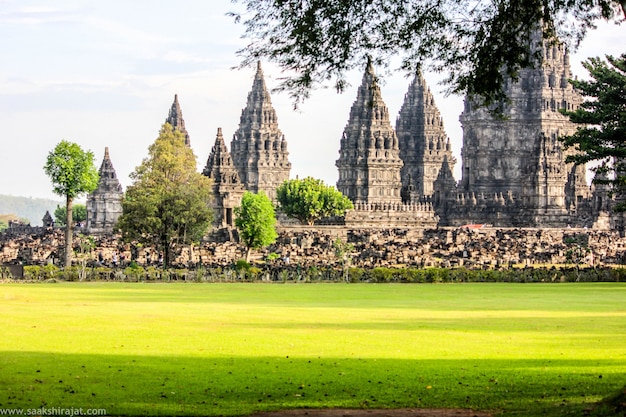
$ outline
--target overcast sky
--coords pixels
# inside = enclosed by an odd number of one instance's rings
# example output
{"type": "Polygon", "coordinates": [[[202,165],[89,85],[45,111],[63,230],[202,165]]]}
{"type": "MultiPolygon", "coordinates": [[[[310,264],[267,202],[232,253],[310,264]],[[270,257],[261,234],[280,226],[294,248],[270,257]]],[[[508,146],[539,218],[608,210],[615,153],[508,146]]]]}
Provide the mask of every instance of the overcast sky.
{"type": "MultiPolygon", "coordinates": [[[[231,70],[239,61],[235,53],[244,43],[240,38],[243,29],[225,15],[235,7],[227,0],[182,0],[174,2],[156,2],[152,0],[111,0],[98,2],[82,0],[0,0],[0,36],[3,56],[0,61],[0,118],[2,149],[0,163],[0,194],[58,199],[43,169],[47,153],[63,138],[94,152],[98,168],[108,145],[113,164],[124,188],[130,184],[128,176],[147,154],[147,148],[155,139],[173,101],[177,93],[200,171],[204,167],[218,127],[222,127],[228,145],[237,127],[254,75],[254,69],[231,70]]],[[[288,142],[293,177],[314,176],[334,185],[337,178],[336,160],[338,156],[339,143],[362,74],[355,72],[350,89],[338,96],[332,89],[318,90],[295,112],[287,94],[272,94],[272,101],[277,112],[279,125],[288,142]]],[[[606,24],[589,35],[571,60],[574,74],[585,77],[580,61],[588,57],[626,52],[626,27],[606,24]]],[[[458,160],[456,172],[460,171],[460,154],[462,135],[458,119],[462,106],[462,97],[444,97],[436,75],[426,73],[425,78],[433,91],[458,160]]],[[[391,113],[393,126],[409,82],[402,74],[385,80],[381,93],[391,113]]],[[[280,73],[268,64],[263,64],[268,88],[275,86],[280,73]]]]}

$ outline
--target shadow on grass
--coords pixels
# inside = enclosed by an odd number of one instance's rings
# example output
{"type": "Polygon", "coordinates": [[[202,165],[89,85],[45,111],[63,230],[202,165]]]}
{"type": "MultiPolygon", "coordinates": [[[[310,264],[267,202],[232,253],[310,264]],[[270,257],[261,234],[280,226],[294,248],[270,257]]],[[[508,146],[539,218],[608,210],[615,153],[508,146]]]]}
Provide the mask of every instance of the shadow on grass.
{"type": "Polygon", "coordinates": [[[243,415],[258,411],[298,408],[340,407],[355,408],[465,408],[503,412],[507,415],[564,415],[571,412],[580,412],[591,404],[621,388],[626,378],[626,365],[620,360],[413,360],[331,358],[168,356],[91,355],[30,352],[3,352],[0,356],[0,409],[67,408],[104,408],[109,415],[243,415]]]}

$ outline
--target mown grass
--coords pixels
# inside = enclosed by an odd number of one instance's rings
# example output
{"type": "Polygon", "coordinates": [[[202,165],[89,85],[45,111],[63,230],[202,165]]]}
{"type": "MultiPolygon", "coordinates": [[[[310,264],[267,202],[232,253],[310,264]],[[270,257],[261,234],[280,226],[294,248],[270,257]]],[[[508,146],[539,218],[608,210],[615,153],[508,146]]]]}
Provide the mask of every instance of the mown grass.
{"type": "Polygon", "coordinates": [[[422,407],[469,408],[523,416],[580,414],[591,404],[619,390],[626,383],[626,284],[447,284],[443,285],[361,284],[171,284],[69,283],[65,284],[9,284],[0,286],[0,408],[37,408],[41,407],[106,408],[109,415],[244,415],[255,411],[310,407],[346,407],[369,408],[422,407]]]}

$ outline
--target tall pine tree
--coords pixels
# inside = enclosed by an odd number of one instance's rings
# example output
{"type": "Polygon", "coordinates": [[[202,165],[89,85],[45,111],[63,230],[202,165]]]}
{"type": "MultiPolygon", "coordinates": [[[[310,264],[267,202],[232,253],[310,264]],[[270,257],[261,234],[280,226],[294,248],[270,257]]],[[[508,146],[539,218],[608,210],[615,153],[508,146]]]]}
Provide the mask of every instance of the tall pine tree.
{"type": "MultiPolygon", "coordinates": [[[[607,62],[597,57],[586,60],[583,65],[589,72],[591,80],[570,80],[570,83],[587,99],[574,111],[562,111],[575,123],[581,125],[573,136],[562,138],[566,147],[572,147],[579,152],[567,157],[567,162],[573,162],[579,164],[594,162],[599,163],[594,169],[596,173],[595,182],[600,183],[610,184],[617,197],[626,197],[626,53],[618,57],[606,56],[607,62]]],[[[626,211],[626,201],[620,198],[621,202],[615,206],[615,211],[626,211]]]]}
{"type": "Polygon", "coordinates": [[[196,158],[191,149],[185,145],[185,135],[174,129],[167,122],[163,126],[157,139],[149,148],[149,155],[131,175],[134,182],[127,190],[122,202],[123,212],[118,221],[117,227],[126,241],[134,240],[160,248],[166,266],[171,264],[173,251],[179,245],[191,244],[200,240],[208,230],[212,220],[212,212],[209,205],[211,196],[211,183],[209,179],[196,171],[196,158]]]}

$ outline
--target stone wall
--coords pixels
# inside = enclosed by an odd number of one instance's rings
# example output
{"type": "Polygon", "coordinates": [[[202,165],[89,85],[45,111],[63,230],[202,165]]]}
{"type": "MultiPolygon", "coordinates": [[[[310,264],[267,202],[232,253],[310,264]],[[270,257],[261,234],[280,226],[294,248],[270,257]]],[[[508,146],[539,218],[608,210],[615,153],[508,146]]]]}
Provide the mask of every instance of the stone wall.
{"type": "Polygon", "coordinates": [[[427,228],[433,228],[437,226],[438,219],[431,203],[411,203],[407,204],[397,203],[356,203],[353,210],[348,210],[344,218],[345,225],[350,229],[368,227],[390,227],[427,228]]]}
{"type": "MultiPolygon", "coordinates": [[[[384,229],[331,226],[280,228],[277,242],[266,249],[254,253],[253,260],[261,260],[271,253],[277,254],[280,261],[304,266],[317,265],[338,265],[341,261],[336,257],[333,243],[338,239],[352,244],[351,265],[360,267],[397,266],[427,267],[431,266],[480,268],[516,265],[583,263],[596,265],[605,264],[621,264],[626,262],[626,238],[621,238],[617,232],[574,229],[435,228],[431,229],[410,228],[384,229]]],[[[56,261],[62,252],[63,229],[46,229],[34,234],[12,235],[0,234],[0,264],[43,264],[56,261]]],[[[231,234],[231,239],[223,241],[207,240],[198,247],[179,249],[178,266],[198,264],[227,267],[245,256],[245,247],[236,242],[236,233],[231,234]]],[[[86,256],[95,263],[101,255],[104,265],[112,265],[114,260],[123,265],[132,260],[144,265],[160,263],[159,255],[155,250],[137,245],[120,243],[115,236],[97,236],[97,247],[86,256]]],[[[79,238],[75,250],[79,251],[79,238]]]]}

